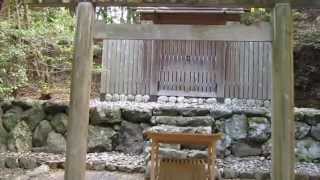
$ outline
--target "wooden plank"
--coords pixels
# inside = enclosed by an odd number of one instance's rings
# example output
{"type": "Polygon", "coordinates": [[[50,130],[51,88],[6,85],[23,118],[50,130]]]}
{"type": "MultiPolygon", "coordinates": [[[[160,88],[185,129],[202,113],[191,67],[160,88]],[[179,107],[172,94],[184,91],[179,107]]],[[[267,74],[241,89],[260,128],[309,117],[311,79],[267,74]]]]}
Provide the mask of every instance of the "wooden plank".
{"type": "Polygon", "coordinates": [[[218,42],[216,43],[217,47],[216,49],[217,71],[217,86],[218,84],[217,91],[217,96],[220,97],[225,97],[224,88],[225,90],[225,73],[226,69],[225,69],[226,51],[226,44],[223,42],[218,42]]]}
{"type": "Polygon", "coordinates": [[[267,71],[268,65],[268,50],[267,45],[265,42],[263,45],[263,67],[262,71],[263,77],[262,76],[263,82],[263,92],[262,92],[264,100],[265,99],[267,99],[268,95],[268,69],[267,71]]]}
{"type": "Polygon", "coordinates": [[[236,73],[235,74],[236,81],[235,94],[237,98],[240,98],[240,64],[241,66],[240,61],[240,55],[241,57],[240,50],[240,42],[236,42],[236,47],[235,68],[236,73]]]}
{"type": "Polygon", "coordinates": [[[113,44],[109,39],[108,44],[108,53],[107,66],[108,68],[107,71],[108,69],[107,74],[107,92],[110,93],[111,93],[112,86],[111,81],[111,73],[112,69],[111,64],[112,66],[112,56],[113,48],[113,44]]]}
{"type": "Polygon", "coordinates": [[[113,40],[108,40],[109,44],[110,50],[109,49],[110,55],[110,59],[109,63],[110,71],[109,86],[108,90],[109,90],[110,95],[111,94],[114,92],[114,86],[113,82],[114,80],[113,76],[114,78],[113,73],[115,68],[114,67],[114,50],[112,51],[110,51],[112,49],[114,49],[114,42],[113,40]]]}
{"type": "Polygon", "coordinates": [[[224,97],[230,97],[229,86],[230,80],[229,82],[230,68],[230,42],[225,42],[226,46],[226,53],[225,58],[223,64],[224,62],[225,67],[225,71],[223,72],[224,76],[224,97]]]}
{"type": "Polygon", "coordinates": [[[107,92],[107,73],[108,69],[107,65],[108,49],[108,42],[109,41],[105,40],[103,42],[102,60],[102,66],[101,79],[100,88],[101,100],[104,100],[105,98],[105,96],[107,92]]]}
{"type": "Polygon", "coordinates": [[[152,55],[151,76],[150,91],[150,95],[156,95],[156,94],[158,90],[158,83],[157,85],[159,78],[159,73],[160,68],[159,57],[159,41],[153,40],[152,43],[152,55]]]}
{"type": "Polygon", "coordinates": [[[268,99],[271,99],[272,93],[272,73],[271,68],[272,70],[273,54],[273,48],[271,43],[268,43],[268,54],[267,69],[267,73],[268,81],[267,79],[268,87],[267,85],[268,93],[268,99]]]}
{"type": "MultiPolygon", "coordinates": [[[[97,6],[135,6],[140,7],[144,6],[159,7],[214,7],[233,8],[235,7],[250,8],[254,7],[265,8],[269,8],[273,7],[275,2],[280,2],[277,0],[213,0],[191,0],[185,1],[181,0],[177,1],[163,0],[135,0],[117,1],[113,0],[109,1],[101,0],[90,0],[97,6]]],[[[74,2],[71,0],[26,0],[25,3],[34,6],[41,6],[62,7],[68,7],[73,6],[74,2]]],[[[317,0],[290,0],[292,7],[297,8],[309,8],[320,7],[320,2],[317,0]]]]}
{"type": "Polygon", "coordinates": [[[252,99],[257,99],[258,89],[258,72],[259,68],[258,63],[259,57],[258,55],[259,51],[258,42],[253,42],[253,95],[252,99]]]}
{"type": "Polygon", "coordinates": [[[144,24],[106,24],[101,21],[97,21],[95,25],[95,29],[94,36],[95,39],[120,39],[133,40],[137,39],[142,40],[150,39],[153,40],[157,39],[164,40],[204,40],[227,41],[272,41],[271,32],[271,25],[268,23],[261,23],[255,24],[248,26],[241,24],[219,25],[166,25],[144,24]]]}
{"type": "Polygon", "coordinates": [[[128,94],[129,84],[128,85],[129,81],[129,77],[130,78],[129,74],[130,64],[130,40],[126,40],[125,43],[125,57],[124,61],[125,63],[124,70],[125,68],[124,79],[124,93],[127,94],[128,94]]]}
{"type": "Polygon", "coordinates": [[[263,70],[262,72],[263,68],[263,46],[265,42],[259,42],[259,58],[258,65],[259,69],[258,78],[258,99],[263,99],[263,70]]]}
{"type": "Polygon", "coordinates": [[[127,95],[130,94],[131,94],[132,88],[132,84],[131,86],[132,80],[131,82],[132,76],[132,64],[133,66],[132,59],[132,48],[133,50],[132,42],[133,42],[132,40],[128,40],[127,42],[128,46],[128,55],[126,60],[128,64],[127,69],[127,95]]]}
{"type": "Polygon", "coordinates": [[[93,40],[94,10],[92,3],[86,2],[82,2],[78,4],[77,11],[77,22],[75,40],[75,58],[72,67],[72,73],[69,117],[68,126],[67,141],[66,164],[65,180],[71,180],[75,179],[80,180],[85,180],[87,144],[87,139],[89,119],[89,107],[92,63],[93,59],[93,40]]]}
{"type": "Polygon", "coordinates": [[[295,162],[294,153],[295,144],[294,141],[294,133],[295,129],[294,122],[294,88],[293,57],[293,37],[291,8],[289,3],[280,3],[275,5],[273,16],[273,23],[274,30],[273,34],[274,38],[273,43],[272,79],[273,84],[272,93],[272,166],[272,180],[292,180],[295,178],[294,167],[295,162]]]}
{"type": "Polygon", "coordinates": [[[120,40],[119,42],[120,46],[118,50],[119,56],[118,69],[117,67],[118,71],[118,78],[119,78],[118,82],[118,86],[119,88],[117,93],[119,94],[123,94],[124,92],[124,66],[125,46],[125,40],[120,40]]]}
{"type": "Polygon", "coordinates": [[[137,41],[135,40],[133,40],[133,57],[132,55],[133,60],[132,75],[132,95],[136,95],[137,93],[136,77],[137,69],[137,61],[138,63],[136,52],[138,47],[137,46],[137,41]]]}
{"type": "Polygon", "coordinates": [[[243,95],[244,91],[243,93],[244,81],[244,44],[243,42],[239,42],[239,98],[243,98],[243,95]]]}

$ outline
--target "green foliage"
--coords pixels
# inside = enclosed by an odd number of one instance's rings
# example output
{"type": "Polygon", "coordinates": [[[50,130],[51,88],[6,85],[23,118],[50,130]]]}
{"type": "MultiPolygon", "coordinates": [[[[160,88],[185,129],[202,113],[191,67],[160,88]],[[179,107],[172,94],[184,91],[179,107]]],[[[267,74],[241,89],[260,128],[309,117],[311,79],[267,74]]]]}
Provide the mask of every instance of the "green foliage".
{"type": "Polygon", "coordinates": [[[248,25],[263,21],[270,21],[270,14],[267,10],[263,9],[260,8],[256,9],[253,8],[250,12],[245,12],[247,13],[242,14],[241,19],[241,23],[248,25]]]}
{"type": "MultiPolygon", "coordinates": [[[[293,14],[294,38],[295,48],[299,48],[303,46],[311,46],[317,49],[320,49],[320,16],[316,16],[317,13],[311,13],[311,10],[292,10],[293,14]]],[[[265,21],[270,22],[271,18],[271,14],[272,13],[267,10],[263,9],[253,9],[249,12],[244,13],[241,17],[241,23],[248,25],[263,21],[265,21]]]]}
{"type": "Polygon", "coordinates": [[[2,20],[0,23],[0,96],[9,96],[18,88],[24,86],[33,81],[37,81],[38,84],[44,83],[48,80],[51,73],[60,69],[69,67],[72,59],[73,46],[72,45],[74,30],[74,19],[69,14],[67,10],[60,8],[51,9],[53,8],[39,11],[31,11],[29,28],[23,28],[19,29],[15,20],[11,19],[2,20]]]}
{"type": "Polygon", "coordinates": [[[316,49],[320,49],[320,16],[314,15],[312,14],[314,13],[308,13],[305,11],[295,11],[293,12],[294,24],[294,31],[295,47],[298,48],[305,46],[313,47],[316,49]]]}

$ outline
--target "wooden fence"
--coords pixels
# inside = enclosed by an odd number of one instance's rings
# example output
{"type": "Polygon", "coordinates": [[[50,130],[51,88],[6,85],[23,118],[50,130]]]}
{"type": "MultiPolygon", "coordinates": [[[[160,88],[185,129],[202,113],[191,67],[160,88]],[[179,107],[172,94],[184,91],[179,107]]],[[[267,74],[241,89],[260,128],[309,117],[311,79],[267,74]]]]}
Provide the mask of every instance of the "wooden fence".
{"type": "Polygon", "coordinates": [[[245,41],[215,41],[193,40],[104,40],[103,57],[103,69],[101,81],[101,93],[134,94],[132,95],[141,94],[177,96],[202,97],[228,97],[233,98],[268,99],[271,97],[271,70],[272,47],[271,42],[245,41]]]}

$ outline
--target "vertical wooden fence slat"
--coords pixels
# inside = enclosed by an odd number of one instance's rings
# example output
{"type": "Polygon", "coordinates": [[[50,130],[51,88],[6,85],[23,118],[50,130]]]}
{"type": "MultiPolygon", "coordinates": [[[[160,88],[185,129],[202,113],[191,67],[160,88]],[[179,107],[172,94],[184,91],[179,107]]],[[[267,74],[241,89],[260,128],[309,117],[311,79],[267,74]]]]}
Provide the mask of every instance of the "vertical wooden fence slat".
{"type": "Polygon", "coordinates": [[[132,42],[134,41],[130,40],[126,43],[128,43],[128,55],[127,59],[128,65],[127,80],[127,94],[133,94],[131,93],[132,91],[132,69],[133,63],[132,59],[133,55],[133,51],[132,48],[133,50],[132,42]]]}
{"type": "Polygon", "coordinates": [[[266,61],[267,61],[267,68],[266,68],[268,72],[268,76],[267,74],[268,80],[267,79],[268,86],[267,84],[268,93],[267,97],[270,99],[272,96],[272,72],[271,67],[272,69],[273,52],[272,44],[270,43],[268,43],[268,57],[266,61]]]}
{"type": "Polygon", "coordinates": [[[107,61],[107,69],[106,67],[107,73],[107,78],[106,89],[107,93],[110,93],[111,91],[112,86],[111,83],[111,72],[112,66],[111,68],[112,58],[112,48],[113,48],[112,44],[110,40],[108,40],[106,41],[107,45],[107,51],[106,49],[107,54],[106,59],[107,57],[106,63],[107,61]]]}
{"type": "Polygon", "coordinates": [[[257,99],[257,84],[258,72],[257,74],[258,70],[258,66],[259,67],[257,63],[259,59],[257,58],[259,57],[258,54],[257,42],[253,42],[253,75],[252,73],[253,77],[253,96],[251,96],[255,99],[257,99]]]}
{"type": "Polygon", "coordinates": [[[107,78],[107,74],[108,68],[107,63],[108,57],[107,59],[108,53],[109,52],[107,52],[109,48],[108,47],[108,42],[109,41],[105,40],[103,42],[103,47],[104,47],[102,51],[102,68],[101,75],[100,92],[100,96],[101,100],[104,100],[107,92],[107,85],[108,83],[107,78]]]}
{"type": "Polygon", "coordinates": [[[217,96],[219,97],[225,97],[224,89],[225,83],[225,65],[226,49],[226,45],[225,43],[220,41],[216,43],[216,51],[217,69],[217,81],[218,79],[217,96]]]}
{"type": "Polygon", "coordinates": [[[264,62],[263,55],[264,51],[263,50],[263,44],[266,42],[259,42],[259,58],[258,56],[259,60],[258,62],[259,67],[258,74],[258,99],[263,99],[263,76],[262,72],[263,66],[263,60],[264,62]]]}

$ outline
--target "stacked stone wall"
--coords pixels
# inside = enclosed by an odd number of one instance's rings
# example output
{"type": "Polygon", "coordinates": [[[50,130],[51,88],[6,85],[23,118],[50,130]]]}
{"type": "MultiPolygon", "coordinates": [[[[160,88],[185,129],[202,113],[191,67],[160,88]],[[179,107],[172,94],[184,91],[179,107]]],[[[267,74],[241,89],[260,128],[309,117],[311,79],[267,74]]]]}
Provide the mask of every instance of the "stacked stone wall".
{"type": "MultiPolygon", "coordinates": [[[[271,143],[271,114],[269,109],[263,106],[244,106],[232,104],[220,104],[215,102],[211,104],[158,103],[128,102],[93,102],[90,111],[90,123],[88,133],[88,152],[95,152],[118,151],[128,153],[140,154],[149,151],[149,143],[142,134],[147,131],[163,132],[217,133],[222,132],[225,136],[217,145],[219,157],[234,156],[238,157],[259,156],[270,159],[271,143]]],[[[66,140],[68,120],[68,105],[63,103],[55,103],[44,101],[14,100],[0,102],[0,151],[14,151],[19,152],[28,151],[62,153],[66,151],[66,140]]],[[[295,110],[296,130],[295,134],[296,142],[296,153],[299,160],[319,162],[320,158],[320,110],[314,109],[301,108],[295,110]]],[[[180,145],[174,146],[162,145],[161,152],[162,156],[189,157],[195,157],[206,156],[204,147],[200,147],[180,145]]]]}

